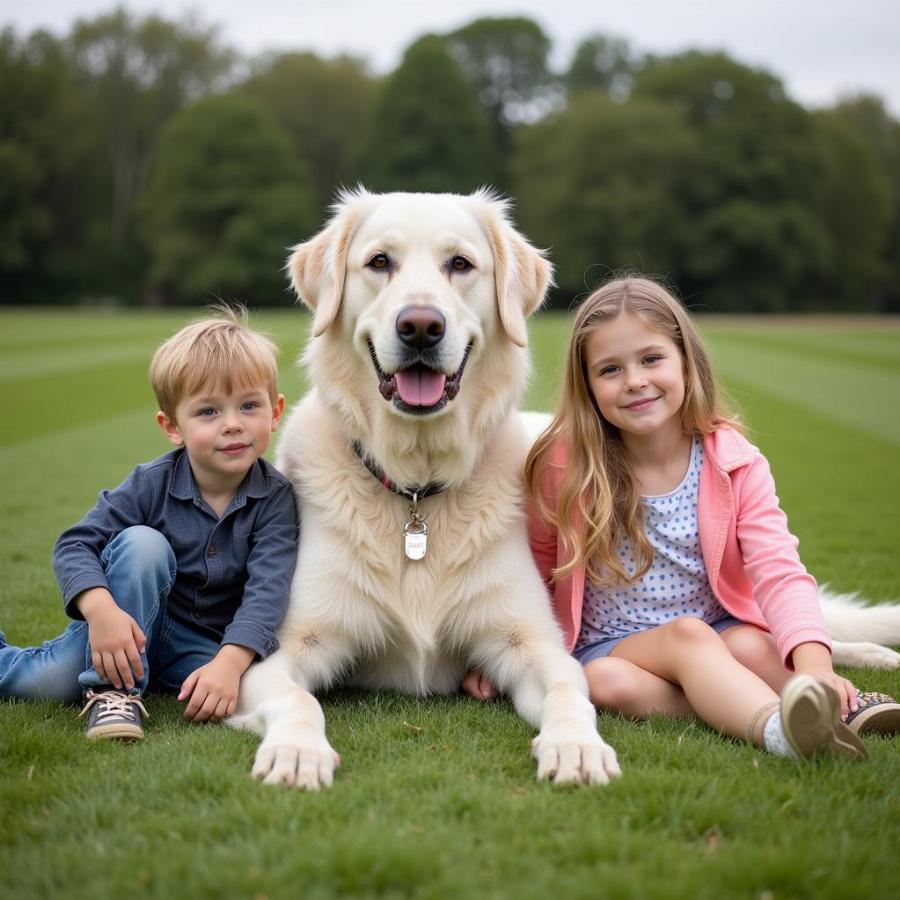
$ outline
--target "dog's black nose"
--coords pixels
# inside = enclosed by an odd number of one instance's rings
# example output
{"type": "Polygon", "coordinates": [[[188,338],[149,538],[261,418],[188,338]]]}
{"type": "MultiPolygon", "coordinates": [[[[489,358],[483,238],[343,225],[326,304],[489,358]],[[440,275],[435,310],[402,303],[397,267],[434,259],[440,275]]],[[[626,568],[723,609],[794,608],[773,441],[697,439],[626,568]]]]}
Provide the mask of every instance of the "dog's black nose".
{"type": "Polygon", "coordinates": [[[401,341],[408,346],[420,350],[428,349],[437,345],[443,339],[446,329],[446,321],[444,316],[437,310],[431,307],[408,305],[399,310],[396,321],[396,331],[401,341]]]}

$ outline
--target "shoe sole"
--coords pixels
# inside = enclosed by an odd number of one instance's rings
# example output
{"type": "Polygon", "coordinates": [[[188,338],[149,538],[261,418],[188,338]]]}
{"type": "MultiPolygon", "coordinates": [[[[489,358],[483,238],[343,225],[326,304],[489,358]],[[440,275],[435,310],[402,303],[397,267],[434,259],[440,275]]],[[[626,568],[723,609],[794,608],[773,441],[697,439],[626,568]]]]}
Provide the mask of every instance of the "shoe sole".
{"type": "Polygon", "coordinates": [[[859,738],[840,718],[840,700],[836,691],[828,685],[810,676],[800,675],[791,679],[784,687],[781,698],[782,723],[787,739],[798,755],[805,758],[822,753],[826,753],[861,760],[868,759],[868,752],[859,738]]]}
{"type": "Polygon", "coordinates": [[[88,740],[94,740],[111,739],[131,741],[143,739],[144,735],[142,728],[124,724],[114,725],[98,726],[85,733],[88,740]]]}
{"type": "Polygon", "coordinates": [[[900,732],[900,704],[881,704],[859,712],[847,726],[854,734],[869,733],[894,734],[900,732]]]}

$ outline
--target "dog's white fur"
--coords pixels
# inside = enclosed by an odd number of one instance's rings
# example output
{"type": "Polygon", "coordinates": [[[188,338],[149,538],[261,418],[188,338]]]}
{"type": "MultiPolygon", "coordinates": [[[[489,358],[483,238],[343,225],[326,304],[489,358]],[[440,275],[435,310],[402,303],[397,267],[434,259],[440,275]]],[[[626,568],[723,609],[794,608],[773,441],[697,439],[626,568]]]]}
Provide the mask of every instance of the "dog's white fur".
{"type": "Polygon", "coordinates": [[[522,509],[522,466],[530,440],[515,410],[528,374],[525,320],[542,301],[552,273],[549,263],[510,226],[505,203],[482,191],[471,196],[408,194],[374,195],[360,191],[343,196],[329,225],[313,239],[295,247],[288,266],[298,295],[315,311],[305,359],[315,388],[291,412],[279,443],[278,466],[294,483],[302,509],[302,535],[289,612],[280,633],[281,649],[244,675],[234,724],[264,733],[253,770],[263,781],[314,789],[331,783],[337,757],[326,739],[323,714],[312,692],[342,680],[421,695],[456,692],[467,669],[478,665],[540,732],[532,744],[539,775],[560,782],[604,783],[620,773],[615,753],[600,737],[581,666],[567,653],[529,549],[522,509]],[[408,306],[440,311],[447,327],[436,353],[436,366],[449,375],[457,371],[471,346],[458,395],[437,412],[414,416],[381,395],[372,350],[383,373],[403,368],[404,345],[398,336],[398,312],[408,306]],[[402,533],[411,503],[388,490],[364,467],[351,446],[355,440],[394,483],[406,486],[442,483],[447,489],[421,502],[429,526],[426,558],[410,561],[403,556],[402,533]],[[470,271],[456,273],[448,263],[459,254],[474,264],[470,271]],[[393,261],[381,272],[366,264],[380,253],[393,261]]]}
{"type": "MultiPolygon", "coordinates": [[[[476,666],[512,698],[519,713],[540,731],[532,744],[540,778],[603,784],[620,773],[615,752],[600,738],[581,667],[567,654],[530,552],[522,512],[521,469],[529,444],[547,422],[546,415],[515,413],[529,370],[525,320],[541,303],[551,278],[551,266],[510,224],[505,203],[482,191],[471,196],[407,194],[373,195],[362,190],[342,196],[326,229],[294,249],[288,267],[298,296],[315,312],[305,358],[314,388],[289,415],[278,449],[278,465],[294,483],[302,510],[302,535],[289,612],[280,633],[281,649],[244,675],[237,712],[228,723],[264,734],[252,772],[265,781],[315,790],[331,784],[338,757],[326,738],[323,712],[312,693],[341,681],[420,694],[456,692],[467,669],[476,666]],[[401,365],[404,348],[398,338],[397,313],[406,306],[437,309],[447,322],[437,364],[447,375],[458,370],[471,343],[459,394],[437,413],[416,416],[381,396],[372,350],[382,371],[392,373],[401,365]],[[410,503],[381,485],[354,454],[353,441],[398,485],[440,483],[448,489],[422,502],[428,525],[428,550],[424,560],[405,560],[401,538],[410,503]],[[459,253],[475,264],[470,272],[454,273],[447,263],[459,253]],[[393,264],[381,272],[366,265],[377,254],[388,254],[393,264]]],[[[823,604],[828,622],[838,638],[900,643],[900,609],[892,607],[871,622],[869,612],[833,596],[823,604]]],[[[876,644],[837,645],[837,661],[896,668],[900,655],[876,644]]]]}

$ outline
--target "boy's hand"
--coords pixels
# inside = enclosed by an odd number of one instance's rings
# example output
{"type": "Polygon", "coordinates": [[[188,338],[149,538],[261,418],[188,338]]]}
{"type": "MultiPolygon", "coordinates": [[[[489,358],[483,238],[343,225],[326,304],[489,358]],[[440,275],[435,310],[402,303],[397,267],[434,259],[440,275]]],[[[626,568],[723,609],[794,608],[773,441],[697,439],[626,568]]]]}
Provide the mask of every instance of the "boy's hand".
{"type": "Polygon", "coordinates": [[[855,712],[858,708],[858,694],[854,685],[848,680],[834,672],[831,660],[831,655],[825,646],[816,642],[807,642],[797,646],[792,652],[792,661],[796,672],[811,675],[826,683],[836,691],[840,698],[842,719],[846,719],[850,712],[855,712]]]}
{"type": "Polygon", "coordinates": [[[140,655],[146,644],[146,637],[133,617],[118,607],[109,591],[103,588],[95,588],[84,592],[76,601],[88,624],[88,633],[92,656],[92,665],[100,677],[108,681],[117,689],[134,690],[136,678],[142,678],[144,673],[140,655]]]}
{"type": "Polygon", "coordinates": [[[217,722],[233,713],[235,709],[241,677],[255,657],[254,652],[244,647],[228,644],[221,648],[214,659],[192,672],[183,683],[178,697],[179,701],[190,700],[183,716],[187,720],[199,723],[209,720],[217,722]]]}

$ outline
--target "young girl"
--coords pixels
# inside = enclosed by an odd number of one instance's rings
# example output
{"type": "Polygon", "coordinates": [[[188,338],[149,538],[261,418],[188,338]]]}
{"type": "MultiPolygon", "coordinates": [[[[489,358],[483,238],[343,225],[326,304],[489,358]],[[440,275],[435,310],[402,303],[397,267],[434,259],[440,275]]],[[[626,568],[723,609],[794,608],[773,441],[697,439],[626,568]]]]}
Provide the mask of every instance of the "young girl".
{"type": "MultiPolygon", "coordinates": [[[[801,565],[764,456],[746,440],[735,417],[723,410],[703,343],[681,304],[654,281],[631,277],[611,281],[588,297],[578,312],[569,344],[562,401],[552,423],[534,445],[526,463],[526,481],[533,501],[529,523],[532,552],[549,589],[570,649],[583,665],[592,700],[599,708],[638,717],[657,712],[675,716],[698,715],[712,727],[783,756],[806,757],[824,751],[862,760],[867,750],[843,718],[877,714],[881,726],[896,727],[900,707],[883,695],[858,695],[853,685],[832,670],[829,639],[820,614],[816,583],[801,565]]],[[[470,673],[464,685],[468,693],[485,698],[494,692],[478,673],[470,673]]]]}

